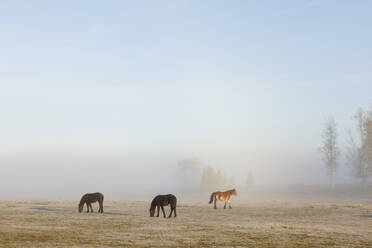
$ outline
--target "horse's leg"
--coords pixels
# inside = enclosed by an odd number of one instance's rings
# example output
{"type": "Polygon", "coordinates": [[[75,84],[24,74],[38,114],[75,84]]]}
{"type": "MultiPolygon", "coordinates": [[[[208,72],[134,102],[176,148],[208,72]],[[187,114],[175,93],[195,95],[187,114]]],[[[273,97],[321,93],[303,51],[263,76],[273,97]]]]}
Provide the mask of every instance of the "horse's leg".
{"type": "Polygon", "coordinates": [[[171,217],[173,211],[173,207],[171,207],[171,210],[169,215],[168,218],[172,218],[171,217]]]}
{"type": "Polygon", "coordinates": [[[165,211],[164,212],[164,207],[162,205],[161,207],[163,214],[164,218],[166,218],[165,211]]]}
{"type": "Polygon", "coordinates": [[[101,201],[99,202],[100,208],[100,213],[103,213],[103,201],[101,201]]]}
{"type": "Polygon", "coordinates": [[[159,217],[160,207],[158,204],[157,209],[157,216],[155,217],[159,217]]]}
{"type": "Polygon", "coordinates": [[[229,208],[232,209],[230,199],[228,202],[229,204],[229,208]]]}
{"type": "Polygon", "coordinates": [[[227,202],[225,200],[224,209],[226,209],[226,204],[227,202]]]}
{"type": "Polygon", "coordinates": [[[177,216],[176,211],[176,207],[174,207],[174,217],[176,217],[177,216]]]}
{"type": "Polygon", "coordinates": [[[215,195],[214,204],[214,209],[217,209],[216,204],[216,202],[217,200],[215,195]]]}
{"type": "Polygon", "coordinates": [[[87,209],[87,213],[89,213],[89,204],[90,203],[86,202],[87,209]]]}

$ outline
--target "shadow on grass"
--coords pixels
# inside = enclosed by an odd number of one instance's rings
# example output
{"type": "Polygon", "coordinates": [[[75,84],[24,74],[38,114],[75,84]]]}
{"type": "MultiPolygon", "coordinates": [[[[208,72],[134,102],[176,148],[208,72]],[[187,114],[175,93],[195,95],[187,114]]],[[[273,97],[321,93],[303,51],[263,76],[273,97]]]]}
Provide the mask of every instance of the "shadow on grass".
{"type": "Polygon", "coordinates": [[[104,212],[103,214],[113,215],[128,216],[142,216],[144,215],[131,214],[125,213],[111,212],[104,212]]]}
{"type": "Polygon", "coordinates": [[[51,208],[43,207],[31,207],[30,209],[34,210],[45,211],[55,212],[56,211],[62,211],[60,210],[51,208]]]}
{"type": "Polygon", "coordinates": [[[372,215],[359,215],[359,217],[368,218],[372,218],[372,215]]]}
{"type": "MultiPolygon", "coordinates": [[[[41,211],[56,212],[62,212],[75,213],[72,211],[65,210],[59,209],[57,209],[45,207],[32,207],[29,209],[41,211]]],[[[142,216],[144,215],[132,214],[125,213],[111,212],[105,212],[102,214],[107,215],[112,215],[129,216],[142,216]]],[[[86,213],[88,214],[93,214],[91,213],[86,213]]],[[[99,213],[97,212],[92,212],[95,213],[99,213]]],[[[87,212],[83,212],[85,213],[87,212]]]]}

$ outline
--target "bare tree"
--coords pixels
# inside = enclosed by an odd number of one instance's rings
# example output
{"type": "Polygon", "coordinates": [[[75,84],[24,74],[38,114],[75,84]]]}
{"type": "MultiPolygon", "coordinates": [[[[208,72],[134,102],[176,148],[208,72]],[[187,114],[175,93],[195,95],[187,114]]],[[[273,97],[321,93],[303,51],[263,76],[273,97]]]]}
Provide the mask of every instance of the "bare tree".
{"type": "Polygon", "coordinates": [[[372,117],[372,112],[366,112],[360,108],[357,112],[354,117],[357,121],[357,138],[356,140],[349,130],[349,135],[348,140],[349,146],[347,150],[346,156],[349,163],[352,168],[352,172],[355,177],[361,179],[362,186],[366,187],[369,178],[372,174],[372,117]]]}
{"type": "Polygon", "coordinates": [[[366,156],[366,161],[368,165],[368,172],[371,176],[372,174],[372,111],[367,121],[367,132],[364,149],[364,152],[366,156]]]}
{"type": "Polygon", "coordinates": [[[331,187],[334,188],[334,176],[338,166],[338,159],[340,154],[340,150],[337,144],[337,138],[338,136],[336,123],[334,119],[330,118],[325,124],[325,126],[321,135],[322,139],[322,145],[319,149],[323,156],[323,160],[329,176],[330,178],[331,187]]]}

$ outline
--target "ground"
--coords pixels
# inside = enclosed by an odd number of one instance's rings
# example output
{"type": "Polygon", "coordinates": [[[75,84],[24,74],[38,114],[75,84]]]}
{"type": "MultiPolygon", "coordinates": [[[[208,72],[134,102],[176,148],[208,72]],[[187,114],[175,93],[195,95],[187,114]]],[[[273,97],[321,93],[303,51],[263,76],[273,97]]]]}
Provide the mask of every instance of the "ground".
{"type": "MultiPolygon", "coordinates": [[[[161,217],[149,218],[149,201],[105,201],[105,213],[77,213],[77,201],[0,201],[0,247],[372,247],[372,203],[351,203],[341,202],[334,203],[318,202],[284,201],[241,202],[233,203],[233,209],[222,209],[222,203],[219,204],[219,209],[215,210],[204,201],[180,201],[177,210],[177,218],[165,219],[161,217]]],[[[92,207],[97,211],[98,207],[95,203],[92,207]]],[[[170,213],[169,207],[166,207],[166,213],[170,213]]]]}

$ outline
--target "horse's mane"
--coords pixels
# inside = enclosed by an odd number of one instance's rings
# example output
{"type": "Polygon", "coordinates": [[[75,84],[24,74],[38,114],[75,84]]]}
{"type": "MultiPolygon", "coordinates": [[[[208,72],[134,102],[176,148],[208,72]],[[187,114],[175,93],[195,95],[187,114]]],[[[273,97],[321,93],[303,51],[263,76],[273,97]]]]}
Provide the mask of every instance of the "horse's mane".
{"type": "Polygon", "coordinates": [[[150,209],[155,209],[157,200],[158,197],[156,197],[152,200],[150,209]]]}
{"type": "Polygon", "coordinates": [[[83,205],[85,202],[85,198],[83,196],[80,201],[79,205],[83,205]]]}

